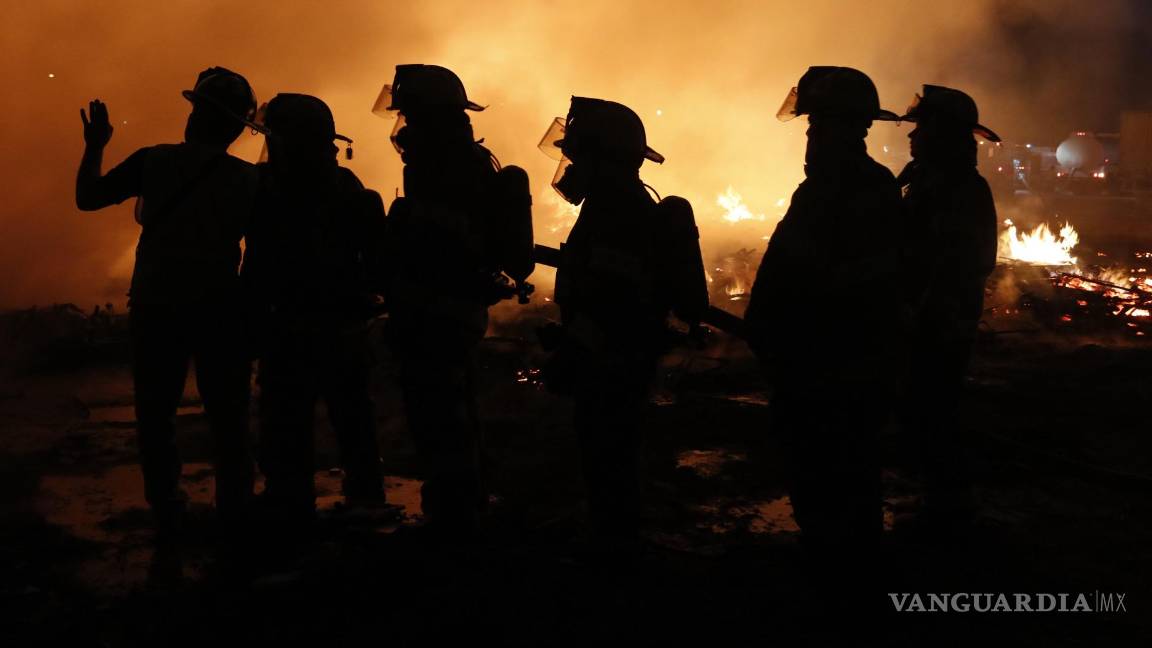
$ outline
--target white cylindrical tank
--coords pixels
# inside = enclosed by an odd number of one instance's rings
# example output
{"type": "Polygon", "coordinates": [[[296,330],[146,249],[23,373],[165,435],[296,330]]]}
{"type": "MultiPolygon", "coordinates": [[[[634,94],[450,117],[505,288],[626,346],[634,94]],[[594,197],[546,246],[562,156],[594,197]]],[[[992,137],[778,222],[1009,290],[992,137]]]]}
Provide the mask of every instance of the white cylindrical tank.
{"type": "Polygon", "coordinates": [[[1056,158],[1060,166],[1069,171],[1076,170],[1094,170],[1105,164],[1106,154],[1104,147],[1094,134],[1085,132],[1075,132],[1058,145],[1056,152],[1056,158]]]}

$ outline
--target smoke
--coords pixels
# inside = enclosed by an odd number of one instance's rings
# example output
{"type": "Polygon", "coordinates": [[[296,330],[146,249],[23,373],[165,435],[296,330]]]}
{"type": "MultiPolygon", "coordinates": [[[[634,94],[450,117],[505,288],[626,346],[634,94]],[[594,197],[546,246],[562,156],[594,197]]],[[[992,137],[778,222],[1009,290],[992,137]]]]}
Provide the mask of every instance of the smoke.
{"type": "MultiPolygon", "coordinates": [[[[246,74],[262,100],[286,91],[316,94],[333,106],[338,130],[355,138],[356,159],[346,164],[389,201],[400,185],[400,164],[387,139],[391,125],[368,112],[398,62],[442,63],[460,74],[472,98],[490,108],[474,117],[477,133],[504,163],[524,166],[532,177],[539,237],[550,244],[562,240],[568,215],[547,186],[556,165],[534,148],[552,118],[565,113],[570,94],[614,99],[632,107],[645,121],[651,146],[668,157],[664,166],[645,165],[641,176],[660,192],[682,195],[693,201],[708,252],[761,246],[802,174],[803,120],[782,124],[772,117],[786,93],[810,64],[851,65],[872,74],[886,108],[900,112],[924,82],[967,89],[982,107],[982,120],[1008,139],[1056,142],[1073,128],[1104,129],[1127,102],[1148,99],[1133,81],[1147,71],[1147,11],[1134,2],[956,2],[931,4],[899,0],[864,3],[822,1],[798,2],[484,2],[167,2],[22,0],[8,2],[0,58],[6,89],[0,97],[0,167],[6,180],[0,211],[0,307],[14,307],[63,301],[123,303],[137,231],[128,204],[96,213],[79,213],[71,202],[74,173],[83,146],[78,110],[96,96],[108,103],[116,132],[106,154],[106,169],[143,145],[179,141],[188,109],[179,91],[191,86],[199,70],[215,64],[246,74]],[[765,221],[729,225],[715,199],[731,185],[765,221]]],[[[872,154],[895,168],[902,164],[908,128],[877,123],[869,140],[872,154]]],[[[243,134],[233,153],[253,161],[260,152],[260,138],[243,134]]]]}

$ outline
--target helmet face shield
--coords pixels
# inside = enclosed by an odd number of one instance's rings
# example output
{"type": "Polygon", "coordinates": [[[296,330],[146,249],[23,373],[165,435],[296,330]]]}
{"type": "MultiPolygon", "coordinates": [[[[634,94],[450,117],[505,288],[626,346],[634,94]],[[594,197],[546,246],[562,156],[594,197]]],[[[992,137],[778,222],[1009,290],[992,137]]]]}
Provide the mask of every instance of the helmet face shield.
{"type": "Polygon", "coordinates": [[[552,188],[566,201],[577,206],[583,202],[587,189],[587,185],[582,174],[578,172],[579,167],[573,165],[572,161],[564,157],[560,160],[551,183],[552,188]]]}
{"type": "Polygon", "coordinates": [[[395,113],[396,117],[394,125],[390,135],[390,140],[393,146],[398,153],[403,154],[404,152],[399,140],[399,133],[406,125],[406,120],[403,114],[395,113]]]}
{"type": "Polygon", "coordinates": [[[620,104],[603,100],[580,97],[573,97],[567,118],[554,118],[538,144],[538,148],[547,156],[558,161],[571,157],[606,160],[638,166],[646,159],[658,164],[664,162],[665,157],[647,145],[643,125],[639,117],[630,109],[620,104]]]}
{"type": "Polygon", "coordinates": [[[392,119],[396,117],[398,113],[398,109],[394,106],[394,94],[392,84],[385,84],[377,98],[372,109],[372,113],[383,118],[392,119]]]}
{"type": "Polygon", "coordinates": [[[553,121],[540,141],[538,147],[545,155],[554,160],[561,161],[565,159],[561,147],[565,134],[566,128],[564,119],[560,117],[556,117],[553,121]]]}
{"type": "Polygon", "coordinates": [[[792,87],[786,96],[781,106],[776,114],[776,118],[782,122],[787,122],[797,117],[796,108],[798,93],[797,87],[792,87]]]}

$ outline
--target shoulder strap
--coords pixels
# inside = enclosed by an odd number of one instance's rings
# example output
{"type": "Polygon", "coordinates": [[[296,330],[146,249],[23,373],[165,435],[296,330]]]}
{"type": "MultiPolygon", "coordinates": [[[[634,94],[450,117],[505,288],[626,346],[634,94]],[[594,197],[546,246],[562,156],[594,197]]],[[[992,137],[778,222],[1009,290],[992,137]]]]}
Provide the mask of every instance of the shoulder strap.
{"type": "MultiPolygon", "coordinates": [[[[213,171],[221,165],[224,159],[229,156],[225,153],[221,153],[209,159],[194,176],[190,178],[165,200],[157,210],[150,215],[154,222],[160,220],[182,203],[213,171]]],[[[135,216],[137,223],[143,225],[143,214],[138,201],[135,216]]]]}

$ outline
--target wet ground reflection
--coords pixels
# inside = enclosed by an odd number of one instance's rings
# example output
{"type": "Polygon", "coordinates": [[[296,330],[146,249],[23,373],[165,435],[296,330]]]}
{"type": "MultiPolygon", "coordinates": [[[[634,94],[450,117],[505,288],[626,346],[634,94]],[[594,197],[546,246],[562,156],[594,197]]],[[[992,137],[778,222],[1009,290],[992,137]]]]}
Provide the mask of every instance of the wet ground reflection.
{"type": "MultiPolygon", "coordinates": [[[[49,474],[41,477],[34,507],[47,523],[61,528],[74,537],[91,542],[94,549],[80,559],[76,571],[77,578],[87,586],[109,594],[125,593],[146,586],[155,567],[150,514],[143,496],[142,478],[138,464],[113,465],[103,471],[80,474],[49,474]]],[[[389,510],[386,515],[377,515],[370,511],[345,508],[340,493],[342,474],[338,469],[316,472],[317,506],[322,524],[369,526],[382,533],[390,533],[403,524],[412,524],[420,520],[420,481],[403,477],[389,476],[385,481],[388,503],[400,508],[400,516],[389,510]]],[[[192,580],[200,578],[212,553],[213,468],[208,463],[190,463],[183,466],[182,486],[189,499],[189,511],[184,531],[186,550],[177,577],[192,580]]]]}

